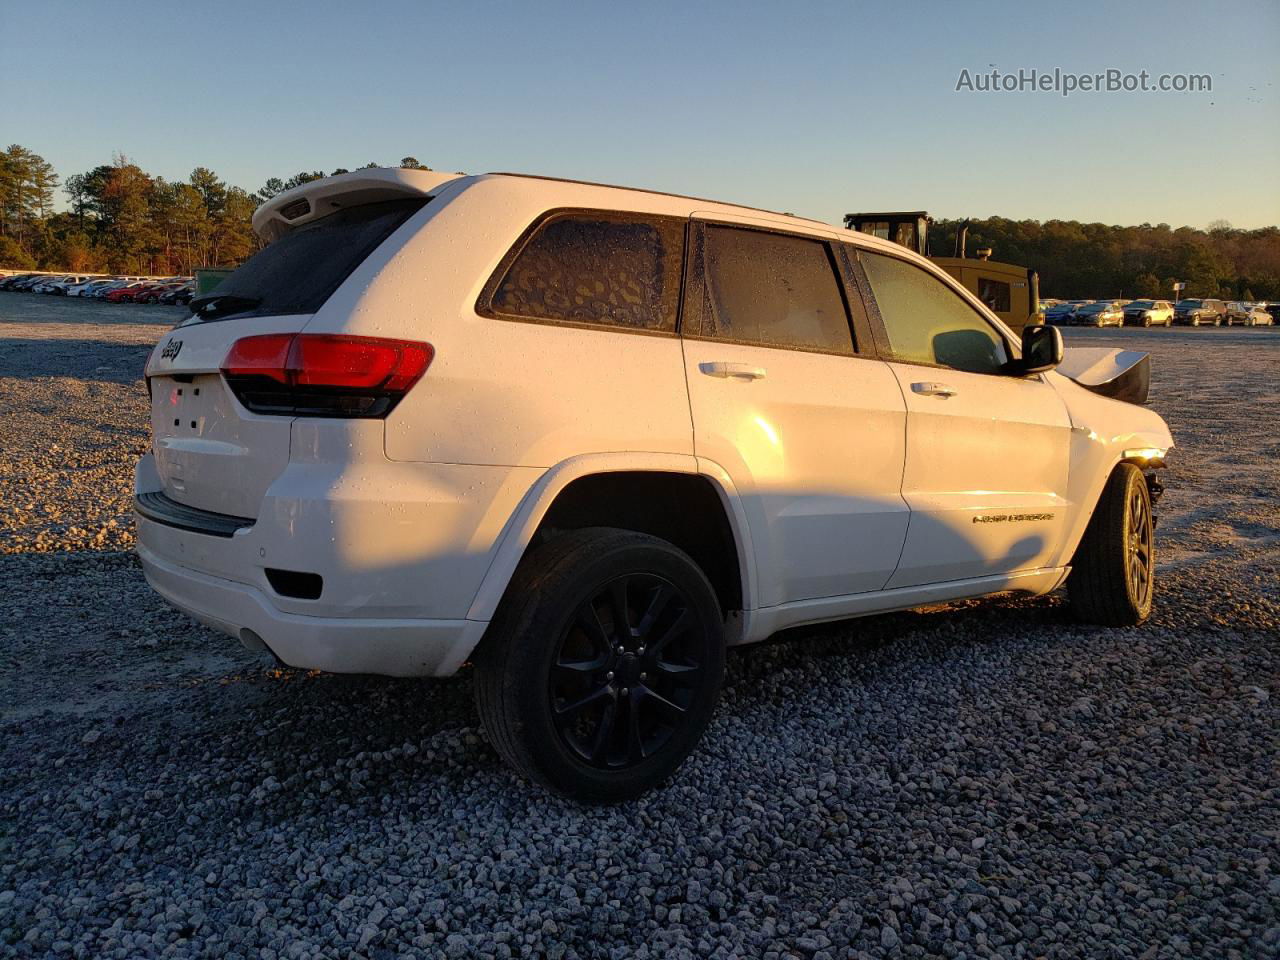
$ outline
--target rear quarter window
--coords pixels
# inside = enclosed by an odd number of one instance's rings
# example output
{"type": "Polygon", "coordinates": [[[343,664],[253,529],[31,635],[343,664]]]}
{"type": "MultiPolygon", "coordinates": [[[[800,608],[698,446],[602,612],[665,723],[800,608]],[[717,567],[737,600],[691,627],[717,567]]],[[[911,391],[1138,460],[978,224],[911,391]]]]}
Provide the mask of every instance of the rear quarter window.
{"type": "Polygon", "coordinates": [[[428,197],[353,206],[300,226],[276,240],[227,276],[214,290],[193,302],[194,322],[232,317],[315,313],[351,273],[400,226],[426,204],[428,197]]]}
{"type": "Polygon", "coordinates": [[[659,332],[674,332],[678,311],[684,247],[684,223],[681,219],[596,211],[552,214],[528,231],[504,259],[482,295],[478,310],[483,316],[659,332]]]}

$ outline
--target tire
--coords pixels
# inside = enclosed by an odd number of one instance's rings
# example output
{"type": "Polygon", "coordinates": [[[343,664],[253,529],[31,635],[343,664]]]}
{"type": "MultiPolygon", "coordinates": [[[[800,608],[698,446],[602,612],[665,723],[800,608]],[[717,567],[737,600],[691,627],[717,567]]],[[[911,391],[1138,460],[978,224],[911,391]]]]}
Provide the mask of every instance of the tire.
{"type": "Polygon", "coordinates": [[[1151,614],[1154,592],[1154,523],[1148,487],[1141,471],[1131,463],[1121,463],[1111,474],[1073,559],[1067,586],[1072,613],[1079,621],[1109,626],[1133,626],[1143,623],[1151,614]]]}
{"type": "Polygon", "coordinates": [[[1152,321],[1150,317],[1143,318],[1143,324],[1142,324],[1144,328],[1150,328],[1152,325],[1152,321]]]}
{"type": "Polygon", "coordinates": [[[648,535],[610,528],[587,528],[566,533],[536,548],[521,562],[474,660],[476,705],[489,740],[501,756],[521,774],[563,796],[590,804],[614,803],[636,797],[669,778],[695,748],[714,712],[723,676],[725,649],[722,614],[713,589],[696,563],[672,544],[648,535]],[[620,609],[628,624],[622,637],[615,631],[620,609]]]}

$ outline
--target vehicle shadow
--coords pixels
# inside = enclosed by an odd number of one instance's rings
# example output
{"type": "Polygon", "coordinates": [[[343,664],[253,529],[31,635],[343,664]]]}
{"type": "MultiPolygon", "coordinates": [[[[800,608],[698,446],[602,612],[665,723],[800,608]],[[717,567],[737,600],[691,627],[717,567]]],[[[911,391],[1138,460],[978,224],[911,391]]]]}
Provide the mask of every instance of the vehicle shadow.
{"type": "MultiPolygon", "coordinates": [[[[332,675],[271,665],[265,660],[192,691],[194,702],[174,702],[168,717],[152,716],[186,738],[220,754],[219,768],[268,772],[245,795],[246,807],[269,819],[294,814],[317,781],[321,782],[325,801],[357,808],[380,804],[378,797],[447,796],[494,790],[524,810],[547,805],[564,809],[566,803],[519,780],[486,741],[472,698],[473,669],[468,665],[448,679],[409,679],[332,675]]],[[[995,635],[1044,633],[1046,643],[1054,643],[1054,626],[1067,622],[1059,598],[1001,596],[925,610],[871,616],[784,631],[761,644],[731,649],[727,667],[726,695],[717,712],[716,724],[732,726],[771,706],[773,696],[760,683],[780,669],[824,672],[822,661],[841,660],[860,677],[902,668],[882,653],[897,644],[911,644],[914,653],[921,635],[929,635],[927,658],[936,661],[993,641],[995,635]],[[969,620],[965,631],[945,628],[969,620]]],[[[192,775],[207,762],[192,757],[192,775]]],[[[243,784],[226,787],[243,793],[243,784]]]]}

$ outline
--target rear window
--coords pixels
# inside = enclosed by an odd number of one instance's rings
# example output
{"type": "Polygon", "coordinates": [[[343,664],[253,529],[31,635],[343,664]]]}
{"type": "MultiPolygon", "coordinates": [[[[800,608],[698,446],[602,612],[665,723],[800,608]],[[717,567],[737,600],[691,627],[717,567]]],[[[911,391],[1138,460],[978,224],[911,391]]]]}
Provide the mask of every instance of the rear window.
{"type": "Polygon", "coordinates": [[[595,325],[636,330],[673,332],[676,324],[683,262],[684,223],[681,219],[599,211],[554,215],[541,223],[507,259],[507,265],[498,269],[487,300],[483,296],[479,312],[487,315],[544,322],[595,325]]]}
{"type": "Polygon", "coordinates": [[[361,205],[342,210],[299,227],[264,248],[227,276],[215,289],[192,302],[193,322],[240,316],[255,316],[314,313],[367,257],[400,226],[427,202],[427,197],[361,205]]]}

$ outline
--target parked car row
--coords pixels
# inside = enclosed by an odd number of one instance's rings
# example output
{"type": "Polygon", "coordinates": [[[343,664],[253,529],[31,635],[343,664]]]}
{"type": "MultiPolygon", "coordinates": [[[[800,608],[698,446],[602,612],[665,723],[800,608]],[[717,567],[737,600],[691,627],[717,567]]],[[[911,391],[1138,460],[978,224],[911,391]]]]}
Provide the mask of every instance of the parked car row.
{"type": "Polygon", "coordinates": [[[1100,327],[1109,326],[1122,326],[1126,323],[1128,308],[1136,301],[1124,300],[1069,300],[1065,301],[1041,301],[1047,323],[1058,325],[1088,325],[1100,327]]]}
{"type": "Polygon", "coordinates": [[[1227,303],[1227,312],[1224,322],[1228,327],[1238,322],[1245,326],[1274,325],[1275,314],[1280,313],[1280,302],[1266,303],[1262,302],[1252,303],[1245,301],[1235,301],[1227,303]]]}
{"type": "Polygon", "coordinates": [[[1193,326],[1210,325],[1214,326],[1239,324],[1247,326],[1273,326],[1275,313],[1280,311],[1280,303],[1236,301],[1225,302],[1219,299],[1207,298],[1191,298],[1178,301],[1175,306],[1174,323],[1193,326]]]}
{"type": "Polygon", "coordinates": [[[101,299],[112,302],[183,304],[189,303],[195,291],[194,278],[181,276],[162,278],[124,277],[106,277],[79,275],[21,274],[0,279],[0,291],[30,292],[49,295],[101,299]]]}
{"type": "Polygon", "coordinates": [[[1280,307],[1280,302],[1223,301],[1211,298],[1189,298],[1172,303],[1167,300],[1041,300],[1046,322],[1054,325],[1117,326],[1170,326],[1177,324],[1194,326],[1209,325],[1215,326],[1239,324],[1247,326],[1271,326],[1280,307]]]}

